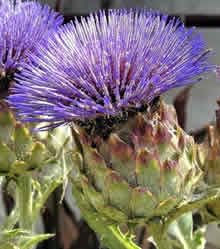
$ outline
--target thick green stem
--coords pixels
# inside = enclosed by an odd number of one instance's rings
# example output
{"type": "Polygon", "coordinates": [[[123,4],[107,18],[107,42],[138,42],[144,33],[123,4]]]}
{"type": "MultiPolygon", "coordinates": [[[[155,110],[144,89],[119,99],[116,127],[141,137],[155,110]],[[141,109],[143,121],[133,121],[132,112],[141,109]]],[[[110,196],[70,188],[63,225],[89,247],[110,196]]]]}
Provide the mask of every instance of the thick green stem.
{"type": "Polygon", "coordinates": [[[164,224],[162,224],[160,219],[156,220],[155,218],[154,221],[150,222],[147,226],[149,233],[151,234],[158,249],[171,249],[173,248],[170,241],[169,242],[168,234],[165,234],[164,231],[164,224]]]}
{"type": "Polygon", "coordinates": [[[101,244],[110,249],[140,249],[132,240],[131,238],[121,233],[117,225],[113,225],[108,223],[105,217],[100,217],[100,215],[94,210],[91,209],[93,208],[88,208],[89,205],[83,197],[83,196],[79,190],[74,186],[73,187],[73,194],[77,201],[77,203],[83,216],[89,225],[96,233],[100,235],[101,244]]]}
{"type": "Polygon", "coordinates": [[[10,215],[5,217],[5,220],[3,224],[1,229],[4,230],[12,230],[15,226],[19,219],[19,209],[17,205],[14,210],[11,211],[10,215]]]}
{"type": "Polygon", "coordinates": [[[167,215],[167,217],[166,221],[164,225],[163,232],[165,233],[167,232],[170,225],[173,222],[178,218],[183,215],[194,210],[203,208],[207,204],[209,204],[217,200],[219,200],[220,196],[220,185],[215,185],[217,186],[212,186],[203,191],[200,195],[198,194],[197,198],[196,198],[192,201],[186,204],[181,206],[167,215]]]}
{"type": "Polygon", "coordinates": [[[19,227],[25,230],[32,231],[32,223],[33,225],[32,218],[32,212],[33,200],[32,185],[31,181],[32,181],[31,177],[28,175],[23,175],[22,177],[21,175],[17,181],[17,187],[16,202],[18,202],[19,212],[20,212],[19,219],[19,227]]]}
{"type": "Polygon", "coordinates": [[[46,189],[42,194],[40,197],[35,200],[37,202],[35,203],[34,203],[33,207],[32,218],[33,222],[37,219],[40,212],[42,208],[45,204],[49,197],[58,186],[61,185],[62,182],[53,181],[50,185],[49,183],[46,189]]]}

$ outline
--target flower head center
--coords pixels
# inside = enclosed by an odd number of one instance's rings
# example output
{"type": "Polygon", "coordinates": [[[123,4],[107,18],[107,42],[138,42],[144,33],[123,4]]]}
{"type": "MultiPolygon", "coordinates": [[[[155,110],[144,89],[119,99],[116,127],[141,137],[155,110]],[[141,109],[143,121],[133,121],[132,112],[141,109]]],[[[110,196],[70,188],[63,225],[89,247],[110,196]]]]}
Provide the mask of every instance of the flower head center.
{"type": "Polygon", "coordinates": [[[9,88],[12,86],[13,82],[13,74],[11,73],[7,73],[3,70],[0,70],[0,99],[3,99],[8,96],[9,88]]]}

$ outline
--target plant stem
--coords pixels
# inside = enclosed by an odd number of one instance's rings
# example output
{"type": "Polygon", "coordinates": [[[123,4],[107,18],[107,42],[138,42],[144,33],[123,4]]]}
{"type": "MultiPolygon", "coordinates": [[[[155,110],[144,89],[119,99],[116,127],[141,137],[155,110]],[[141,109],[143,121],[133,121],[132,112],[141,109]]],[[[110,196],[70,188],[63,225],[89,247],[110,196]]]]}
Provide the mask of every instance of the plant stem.
{"type": "Polygon", "coordinates": [[[47,200],[49,197],[53,192],[61,183],[62,182],[56,182],[54,181],[50,183],[44,191],[40,197],[35,200],[37,202],[35,203],[34,203],[33,207],[32,216],[33,222],[37,219],[40,212],[42,208],[45,204],[47,200]]]}
{"type": "Polygon", "coordinates": [[[17,184],[16,189],[17,187],[16,201],[18,202],[19,212],[20,212],[19,219],[19,227],[25,230],[32,231],[32,223],[33,225],[32,218],[32,210],[33,202],[32,189],[32,185],[31,181],[32,181],[31,177],[28,175],[23,175],[22,177],[21,175],[17,181],[17,184]]]}
{"type": "Polygon", "coordinates": [[[8,214],[10,215],[6,217],[4,222],[1,228],[3,230],[12,230],[15,226],[19,219],[19,208],[16,206],[14,210],[12,210],[10,214],[8,214]]]}
{"type": "Polygon", "coordinates": [[[156,220],[155,218],[154,221],[150,222],[147,226],[149,233],[151,234],[158,249],[171,249],[173,248],[171,244],[171,243],[168,238],[168,234],[165,234],[164,231],[164,225],[165,224],[161,223],[160,219],[156,220]]]}
{"type": "Polygon", "coordinates": [[[140,249],[132,240],[131,238],[121,233],[119,229],[117,224],[110,225],[105,217],[100,217],[100,216],[96,211],[91,208],[87,208],[90,206],[89,205],[83,197],[83,196],[79,190],[77,190],[77,187],[73,186],[73,194],[77,201],[77,203],[83,216],[89,225],[94,231],[100,235],[101,244],[110,249],[140,249]]]}

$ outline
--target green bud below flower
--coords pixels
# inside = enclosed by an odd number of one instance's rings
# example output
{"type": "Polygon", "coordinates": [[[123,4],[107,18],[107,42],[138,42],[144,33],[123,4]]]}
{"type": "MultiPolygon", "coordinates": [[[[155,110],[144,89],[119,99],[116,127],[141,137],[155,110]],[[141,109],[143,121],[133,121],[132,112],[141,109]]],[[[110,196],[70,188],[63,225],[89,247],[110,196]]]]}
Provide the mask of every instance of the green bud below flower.
{"type": "MultiPolygon", "coordinates": [[[[204,182],[208,188],[214,187],[219,188],[220,182],[220,108],[216,112],[216,125],[211,125],[207,127],[207,134],[203,143],[199,145],[198,154],[199,167],[203,170],[204,174],[204,182]]],[[[216,200],[210,200],[206,207],[202,210],[202,214],[204,218],[205,222],[220,221],[220,202],[218,197],[216,200]]],[[[220,106],[220,101],[217,101],[218,105],[220,106]]]]}
{"type": "Polygon", "coordinates": [[[59,139],[59,128],[51,132],[44,132],[44,134],[34,133],[30,133],[29,129],[34,128],[29,126],[29,124],[24,125],[16,120],[13,113],[7,105],[2,101],[0,103],[0,175],[6,175],[10,176],[21,175],[25,172],[31,172],[42,169],[45,166],[51,164],[50,160],[55,159],[58,155],[62,149],[63,142],[68,138],[63,135],[63,128],[62,131],[62,137],[58,143],[57,139],[59,139]]]}
{"type": "Polygon", "coordinates": [[[198,166],[196,160],[196,146],[192,137],[188,136],[178,125],[175,110],[161,101],[157,107],[151,106],[143,113],[138,113],[131,119],[117,130],[111,133],[107,139],[97,136],[91,136],[82,128],[78,127],[74,128],[74,135],[77,147],[75,157],[75,173],[73,177],[73,182],[87,201],[90,203],[91,208],[114,223],[136,223],[134,224],[144,223],[156,216],[164,216],[168,214],[183,203],[191,202],[194,188],[201,175],[201,171],[198,166]]]}

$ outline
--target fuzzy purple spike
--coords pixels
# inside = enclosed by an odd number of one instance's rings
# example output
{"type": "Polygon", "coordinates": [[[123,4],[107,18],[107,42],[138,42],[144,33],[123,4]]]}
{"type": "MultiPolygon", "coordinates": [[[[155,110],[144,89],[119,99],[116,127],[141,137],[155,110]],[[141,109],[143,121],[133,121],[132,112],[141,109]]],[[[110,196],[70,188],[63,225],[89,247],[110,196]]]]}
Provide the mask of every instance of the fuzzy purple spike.
{"type": "Polygon", "coordinates": [[[80,21],[75,19],[74,23],[68,24],[59,29],[55,36],[51,37],[46,45],[42,44],[39,48],[38,55],[31,55],[33,63],[25,66],[21,74],[17,74],[17,82],[9,98],[9,102],[18,112],[24,121],[42,122],[47,121],[55,122],[55,124],[66,123],[79,120],[84,121],[103,117],[116,116],[132,108],[138,108],[149,103],[157,96],[172,88],[191,84],[201,80],[200,74],[215,70],[215,66],[211,65],[208,60],[212,53],[206,49],[206,45],[200,34],[194,34],[194,28],[187,30],[179,19],[169,17],[160,13],[146,10],[108,10],[108,12],[101,11],[86,18],[82,17],[80,21]]]}

